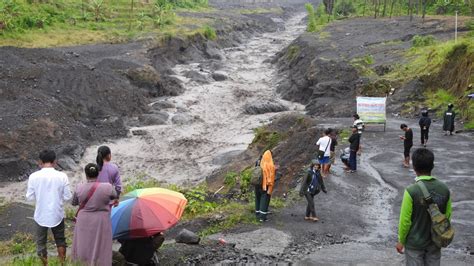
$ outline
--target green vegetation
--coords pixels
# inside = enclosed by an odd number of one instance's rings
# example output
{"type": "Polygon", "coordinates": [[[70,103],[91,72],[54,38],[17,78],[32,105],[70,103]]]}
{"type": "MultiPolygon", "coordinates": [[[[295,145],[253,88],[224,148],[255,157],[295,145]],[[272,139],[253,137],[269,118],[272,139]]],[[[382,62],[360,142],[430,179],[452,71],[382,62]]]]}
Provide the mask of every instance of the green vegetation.
{"type": "Polygon", "coordinates": [[[332,20],[333,20],[333,15],[328,14],[326,13],[323,5],[319,5],[315,12],[313,5],[309,3],[308,3],[304,5],[306,9],[308,14],[308,22],[306,31],[309,32],[321,32],[324,27],[332,20]]]}
{"type": "MultiPolygon", "coordinates": [[[[465,128],[472,128],[474,121],[474,101],[468,101],[467,94],[472,93],[472,87],[474,83],[474,67],[472,63],[474,60],[474,36],[466,36],[459,39],[457,43],[451,41],[438,43],[436,42],[427,44],[427,46],[414,46],[407,52],[406,56],[407,64],[395,66],[395,70],[385,76],[387,79],[403,83],[415,79],[420,78],[424,81],[426,88],[424,93],[426,100],[425,105],[436,111],[438,115],[441,115],[445,108],[447,103],[451,102],[455,105],[458,112],[458,117],[465,122],[465,128]]],[[[407,102],[406,107],[408,108],[414,104],[407,102]]]]}
{"type": "Polygon", "coordinates": [[[309,3],[306,3],[305,5],[306,11],[307,9],[308,17],[307,32],[315,32],[316,30],[316,16],[315,14],[313,5],[309,3]]]}
{"type": "Polygon", "coordinates": [[[196,34],[196,26],[204,25],[211,20],[177,16],[176,12],[183,10],[199,10],[207,7],[207,0],[151,0],[147,1],[127,0],[70,0],[44,1],[22,0],[2,0],[0,4],[0,45],[11,45],[27,47],[41,47],[102,42],[120,42],[146,35],[142,31],[154,33],[157,37],[168,34],[196,34]]]}
{"type": "Polygon", "coordinates": [[[413,16],[417,15],[423,17],[427,14],[446,15],[453,15],[457,10],[460,15],[474,15],[474,1],[470,0],[453,0],[449,1],[443,0],[419,1],[406,1],[390,0],[378,1],[356,0],[329,0],[324,2],[321,6],[324,6],[326,13],[338,18],[357,16],[389,17],[406,15],[413,16]]]}
{"type": "Polygon", "coordinates": [[[430,35],[423,36],[419,35],[415,35],[412,40],[412,46],[415,47],[422,47],[429,46],[435,44],[436,40],[435,40],[434,36],[430,35]]]}
{"type": "Polygon", "coordinates": [[[254,130],[255,134],[255,136],[251,144],[251,145],[255,145],[260,148],[263,151],[272,149],[277,146],[279,142],[283,140],[285,137],[280,133],[276,131],[269,131],[266,126],[262,127],[261,127],[254,130]]]}
{"type": "Polygon", "coordinates": [[[21,233],[16,233],[10,240],[6,241],[0,241],[0,256],[11,255],[24,254],[28,254],[35,253],[35,242],[31,234],[21,233]]]}
{"type": "Polygon", "coordinates": [[[237,180],[238,174],[234,172],[229,172],[225,175],[224,180],[224,184],[229,187],[233,187],[237,182],[237,180]]]}
{"type": "Polygon", "coordinates": [[[437,110],[437,114],[438,116],[442,116],[446,108],[447,104],[448,103],[452,103],[456,101],[456,97],[444,89],[439,89],[433,93],[431,92],[427,92],[426,95],[427,100],[426,101],[427,105],[432,109],[437,110]]]}
{"type": "Polygon", "coordinates": [[[292,45],[288,47],[286,55],[288,60],[291,61],[293,61],[299,55],[300,51],[300,47],[297,45],[292,45]]]}
{"type": "Polygon", "coordinates": [[[217,39],[217,34],[215,29],[208,25],[205,25],[203,29],[203,35],[206,39],[210,40],[214,40],[217,39]]]}
{"type": "Polygon", "coordinates": [[[353,67],[357,69],[358,73],[362,76],[374,76],[375,72],[369,67],[375,63],[375,61],[372,55],[365,55],[367,56],[359,57],[355,58],[350,61],[350,63],[353,67]]]}

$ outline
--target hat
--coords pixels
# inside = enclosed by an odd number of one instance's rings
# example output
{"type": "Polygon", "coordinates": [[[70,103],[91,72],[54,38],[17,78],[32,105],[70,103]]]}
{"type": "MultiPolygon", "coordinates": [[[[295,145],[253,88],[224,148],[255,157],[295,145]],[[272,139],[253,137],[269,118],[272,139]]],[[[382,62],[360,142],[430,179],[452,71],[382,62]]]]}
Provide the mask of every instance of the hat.
{"type": "Polygon", "coordinates": [[[350,128],[354,128],[357,129],[358,127],[354,125],[351,125],[350,128]]]}

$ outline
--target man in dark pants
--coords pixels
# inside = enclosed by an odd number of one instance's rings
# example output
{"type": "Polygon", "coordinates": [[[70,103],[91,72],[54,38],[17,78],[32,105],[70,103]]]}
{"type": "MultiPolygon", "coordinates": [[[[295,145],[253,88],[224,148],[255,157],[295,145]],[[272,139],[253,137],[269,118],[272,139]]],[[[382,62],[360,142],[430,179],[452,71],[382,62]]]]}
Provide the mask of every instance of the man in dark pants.
{"type": "Polygon", "coordinates": [[[349,173],[353,173],[356,172],[357,168],[357,153],[360,153],[360,133],[359,135],[357,126],[351,126],[352,131],[352,135],[350,137],[348,141],[350,142],[350,151],[349,162],[350,170],[346,171],[349,173]]]}
{"type": "Polygon", "coordinates": [[[429,129],[431,124],[431,120],[428,115],[428,110],[424,110],[421,112],[422,116],[419,121],[420,130],[421,134],[421,146],[422,144],[425,148],[426,146],[428,141],[429,135],[429,129]]]}
{"type": "MultiPolygon", "coordinates": [[[[405,189],[401,207],[398,232],[398,242],[395,249],[401,254],[405,253],[406,259],[406,265],[412,266],[419,265],[440,265],[441,252],[440,248],[435,245],[431,238],[431,218],[427,210],[428,206],[419,185],[415,183],[409,186],[405,189]],[[405,247],[405,252],[402,251],[405,247]]],[[[413,167],[417,177],[415,182],[423,182],[432,197],[432,199],[438,206],[441,212],[450,220],[452,210],[451,203],[450,192],[447,186],[442,182],[431,176],[432,169],[434,168],[434,155],[429,149],[421,148],[414,151],[412,155],[413,167]]]]}
{"type": "Polygon", "coordinates": [[[405,124],[401,124],[400,129],[405,132],[405,136],[400,136],[400,139],[404,141],[404,157],[403,166],[407,168],[410,166],[410,151],[413,145],[413,131],[405,124]]]}

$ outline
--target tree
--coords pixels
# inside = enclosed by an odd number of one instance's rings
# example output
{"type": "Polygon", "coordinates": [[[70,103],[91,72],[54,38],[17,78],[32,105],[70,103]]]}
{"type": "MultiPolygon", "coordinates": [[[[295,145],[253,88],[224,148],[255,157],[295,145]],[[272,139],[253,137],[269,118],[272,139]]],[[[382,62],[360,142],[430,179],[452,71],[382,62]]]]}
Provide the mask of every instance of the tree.
{"type": "Polygon", "coordinates": [[[332,15],[333,13],[334,6],[335,0],[323,0],[323,3],[325,7],[325,11],[328,15],[332,15]]]}

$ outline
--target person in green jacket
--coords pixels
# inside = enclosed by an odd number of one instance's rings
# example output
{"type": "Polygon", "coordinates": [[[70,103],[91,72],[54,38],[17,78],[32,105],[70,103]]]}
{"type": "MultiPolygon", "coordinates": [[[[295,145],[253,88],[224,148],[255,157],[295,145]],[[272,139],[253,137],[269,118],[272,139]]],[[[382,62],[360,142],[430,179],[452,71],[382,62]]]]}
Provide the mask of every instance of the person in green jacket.
{"type": "MultiPolygon", "coordinates": [[[[424,200],[423,194],[419,186],[415,183],[405,188],[400,214],[398,233],[398,242],[395,249],[401,254],[405,253],[406,261],[406,265],[440,265],[441,251],[434,243],[431,239],[431,218],[427,210],[428,206],[424,200]]],[[[415,182],[423,182],[427,188],[433,200],[438,206],[441,212],[450,220],[452,211],[451,204],[450,192],[447,186],[442,182],[431,176],[431,172],[434,167],[434,154],[429,150],[425,148],[421,148],[414,151],[412,155],[412,161],[414,170],[417,176],[415,182]]]]}

